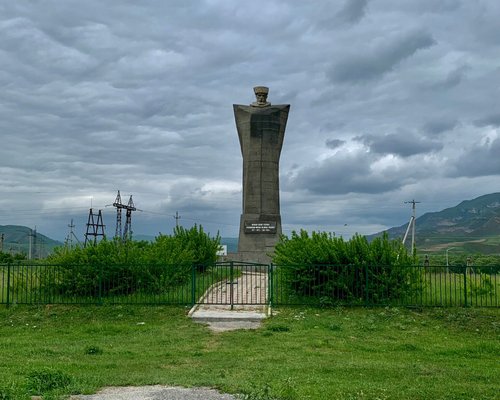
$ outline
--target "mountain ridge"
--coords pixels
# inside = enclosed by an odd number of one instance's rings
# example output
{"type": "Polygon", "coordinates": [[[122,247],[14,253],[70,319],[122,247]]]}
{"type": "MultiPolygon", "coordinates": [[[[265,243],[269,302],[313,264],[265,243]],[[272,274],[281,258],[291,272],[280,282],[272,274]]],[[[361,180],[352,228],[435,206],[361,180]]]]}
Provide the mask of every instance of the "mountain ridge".
{"type": "MultiPolygon", "coordinates": [[[[474,199],[461,201],[458,205],[440,211],[426,213],[416,219],[416,245],[418,250],[425,251],[438,251],[450,244],[457,245],[461,244],[465,251],[482,252],[487,254],[500,253],[500,192],[480,196],[474,199]]],[[[392,238],[402,238],[408,226],[408,223],[368,236],[369,239],[380,236],[385,232],[392,238]]]]}

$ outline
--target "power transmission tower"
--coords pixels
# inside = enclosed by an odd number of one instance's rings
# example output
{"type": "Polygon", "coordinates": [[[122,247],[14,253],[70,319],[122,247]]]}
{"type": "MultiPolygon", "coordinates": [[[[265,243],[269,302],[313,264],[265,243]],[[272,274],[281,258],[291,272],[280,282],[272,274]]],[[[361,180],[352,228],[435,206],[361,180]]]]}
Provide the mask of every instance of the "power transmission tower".
{"type": "Polygon", "coordinates": [[[175,216],[172,216],[175,218],[176,222],[176,228],[178,227],[179,223],[179,219],[181,219],[181,217],[178,212],[177,210],[175,216]]]}
{"type": "Polygon", "coordinates": [[[118,193],[114,203],[112,204],[117,210],[116,224],[115,237],[120,238],[122,238],[122,223],[121,225],[122,217],[122,209],[126,206],[122,204],[120,192],[118,189],[118,193]]]}
{"type": "Polygon", "coordinates": [[[90,208],[88,220],[87,225],[87,229],[85,235],[85,239],[84,246],[86,246],[90,241],[89,237],[93,237],[93,244],[95,245],[97,242],[97,237],[100,236],[105,239],[104,226],[102,216],[102,211],[99,209],[98,214],[94,214],[92,208],[90,208]]]}
{"type": "Polygon", "coordinates": [[[116,226],[115,237],[119,238],[124,241],[131,239],[132,233],[131,224],[131,220],[132,212],[137,210],[133,202],[132,195],[131,195],[127,204],[123,204],[121,198],[120,192],[119,190],[114,203],[112,204],[117,210],[116,226]],[[122,211],[124,208],[126,211],[126,218],[125,227],[122,234],[122,211]]]}
{"type": "Polygon", "coordinates": [[[132,237],[132,232],[131,221],[132,211],[136,211],[137,210],[133,202],[132,196],[131,194],[127,205],[123,206],[126,210],[126,221],[125,228],[123,234],[123,241],[130,240],[132,237]]]}
{"type": "Polygon", "coordinates": [[[412,215],[409,222],[408,226],[403,238],[403,245],[404,245],[410,229],[411,226],[412,230],[412,240],[411,247],[412,255],[415,255],[415,237],[416,215],[416,204],[421,202],[419,201],[411,200],[413,201],[406,201],[403,203],[408,204],[412,204],[412,215]]]}
{"type": "Polygon", "coordinates": [[[76,240],[79,244],[80,242],[78,238],[75,234],[73,230],[76,226],[73,223],[73,219],[71,219],[71,223],[68,225],[67,225],[70,229],[66,238],[65,242],[66,246],[72,249],[73,245],[73,238],[76,239],[76,240]]]}

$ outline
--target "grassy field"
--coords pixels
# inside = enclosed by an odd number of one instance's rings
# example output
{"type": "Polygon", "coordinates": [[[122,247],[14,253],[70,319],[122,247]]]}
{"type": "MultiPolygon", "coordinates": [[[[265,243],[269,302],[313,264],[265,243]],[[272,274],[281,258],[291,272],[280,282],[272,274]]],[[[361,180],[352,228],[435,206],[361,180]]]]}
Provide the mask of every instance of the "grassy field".
{"type": "Polygon", "coordinates": [[[209,386],[231,393],[244,393],[250,400],[348,399],[498,399],[500,368],[500,311],[496,309],[437,309],[415,310],[391,308],[314,309],[308,308],[283,308],[259,330],[226,332],[216,334],[186,318],[187,309],[180,307],[104,306],[50,306],[38,307],[18,306],[0,310],[0,399],[27,399],[29,394],[45,393],[45,399],[71,393],[91,393],[104,386],[163,384],[186,386],[209,386]]]}

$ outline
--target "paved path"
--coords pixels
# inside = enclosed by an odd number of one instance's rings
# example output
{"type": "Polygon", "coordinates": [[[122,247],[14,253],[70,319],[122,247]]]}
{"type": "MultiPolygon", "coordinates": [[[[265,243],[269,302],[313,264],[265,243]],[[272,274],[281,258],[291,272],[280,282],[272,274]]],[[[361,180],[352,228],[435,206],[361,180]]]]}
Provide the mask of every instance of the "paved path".
{"type": "Polygon", "coordinates": [[[157,385],[155,386],[133,387],[114,387],[106,388],[93,395],[75,395],[68,398],[71,400],[235,400],[238,398],[228,394],[224,394],[211,389],[203,388],[188,388],[170,387],[157,385]]]}
{"type": "Polygon", "coordinates": [[[243,272],[240,276],[231,283],[225,280],[212,285],[200,300],[198,305],[195,305],[190,311],[189,315],[194,321],[207,324],[214,331],[223,331],[241,329],[255,329],[261,327],[261,321],[267,317],[268,308],[267,304],[268,292],[268,274],[260,272],[243,272]]]}

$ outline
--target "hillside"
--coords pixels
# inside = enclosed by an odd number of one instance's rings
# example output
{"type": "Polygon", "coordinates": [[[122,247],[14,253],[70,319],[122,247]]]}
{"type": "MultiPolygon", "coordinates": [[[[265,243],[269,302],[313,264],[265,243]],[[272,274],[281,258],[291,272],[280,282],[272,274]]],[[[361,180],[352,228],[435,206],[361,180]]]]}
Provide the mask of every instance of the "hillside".
{"type": "Polygon", "coordinates": [[[30,228],[24,226],[12,225],[0,225],[0,237],[3,233],[3,249],[0,249],[4,252],[13,254],[20,253],[28,255],[30,244],[30,235],[33,234],[31,237],[32,253],[32,258],[43,258],[52,251],[54,247],[63,245],[63,243],[52,239],[38,232],[32,232],[30,228]]]}
{"type": "MultiPolygon", "coordinates": [[[[461,247],[466,251],[474,253],[493,254],[500,253],[500,193],[493,193],[470,200],[464,201],[454,207],[448,208],[438,212],[427,213],[416,218],[416,244],[419,251],[433,252],[440,251],[451,246],[461,247]]],[[[390,228],[387,232],[391,238],[402,238],[409,223],[397,227],[390,228]]],[[[406,241],[411,242],[411,232],[406,241]]],[[[383,232],[379,232],[371,237],[379,236],[383,232]]]]}

